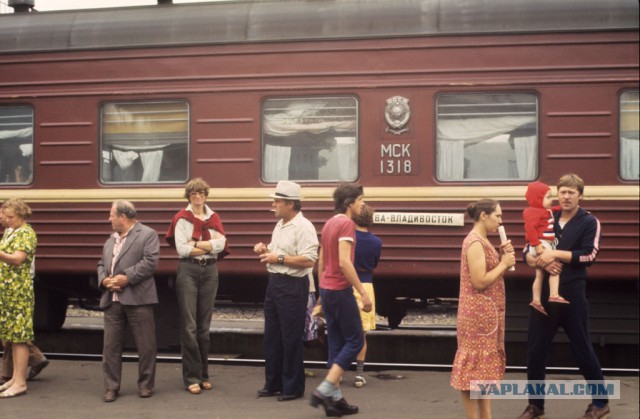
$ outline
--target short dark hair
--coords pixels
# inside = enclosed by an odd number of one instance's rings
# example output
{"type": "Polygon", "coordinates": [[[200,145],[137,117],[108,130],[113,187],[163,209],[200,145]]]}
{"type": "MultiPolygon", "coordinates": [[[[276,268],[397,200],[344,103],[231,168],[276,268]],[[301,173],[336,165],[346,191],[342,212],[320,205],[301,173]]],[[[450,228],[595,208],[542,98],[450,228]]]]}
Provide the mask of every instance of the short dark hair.
{"type": "Polygon", "coordinates": [[[137,212],[134,205],[130,201],[122,200],[117,200],[113,202],[113,207],[115,207],[117,212],[118,216],[125,215],[129,219],[135,219],[137,216],[137,212]]]}
{"type": "Polygon", "coordinates": [[[359,197],[363,195],[363,186],[353,183],[346,183],[337,187],[333,194],[334,204],[334,210],[336,214],[342,214],[346,213],[348,207],[359,197]]]}
{"type": "Polygon", "coordinates": [[[480,216],[483,212],[488,215],[492,214],[496,209],[499,204],[500,203],[496,200],[486,198],[478,201],[470,203],[467,207],[467,214],[475,221],[479,220],[480,216]]]}

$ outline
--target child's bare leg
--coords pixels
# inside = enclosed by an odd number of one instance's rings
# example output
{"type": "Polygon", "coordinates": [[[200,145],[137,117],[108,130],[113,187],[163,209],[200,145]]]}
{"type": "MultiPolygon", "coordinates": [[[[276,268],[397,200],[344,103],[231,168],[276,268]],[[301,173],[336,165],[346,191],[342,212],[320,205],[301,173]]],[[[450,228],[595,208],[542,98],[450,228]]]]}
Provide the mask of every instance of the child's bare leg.
{"type": "Polygon", "coordinates": [[[532,286],[532,291],[533,297],[532,301],[529,305],[542,314],[547,315],[546,311],[542,305],[541,300],[542,284],[544,276],[544,271],[540,269],[536,269],[536,276],[532,286]]]}
{"type": "MultiPolygon", "coordinates": [[[[540,269],[536,269],[535,279],[532,286],[532,292],[533,296],[532,301],[534,303],[541,304],[541,298],[542,286],[544,275],[544,271],[540,269]]],[[[556,293],[557,291],[557,284],[556,286],[556,293]]]]}
{"type": "Polygon", "coordinates": [[[549,278],[549,283],[550,291],[549,302],[569,304],[569,302],[561,296],[559,294],[559,275],[551,275],[549,278]]]}
{"type": "Polygon", "coordinates": [[[550,297],[555,297],[559,296],[559,276],[557,275],[551,275],[549,278],[550,297]]]}

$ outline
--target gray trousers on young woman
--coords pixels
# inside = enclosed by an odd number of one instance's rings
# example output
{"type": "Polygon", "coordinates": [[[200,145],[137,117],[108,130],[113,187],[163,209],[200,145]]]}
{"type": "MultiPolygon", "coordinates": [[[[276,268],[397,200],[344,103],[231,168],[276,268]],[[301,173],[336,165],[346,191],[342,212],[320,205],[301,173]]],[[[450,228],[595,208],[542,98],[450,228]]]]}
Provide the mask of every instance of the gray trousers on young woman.
{"type": "Polygon", "coordinates": [[[217,264],[201,265],[191,263],[189,259],[179,262],[176,284],[176,291],[180,312],[180,332],[183,372],[183,379],[186,387],[193,384],[198,384],[209,379],[208,370],[208,359],[210,336],[210,324],[219,281],[218,277],[217,264]]]}

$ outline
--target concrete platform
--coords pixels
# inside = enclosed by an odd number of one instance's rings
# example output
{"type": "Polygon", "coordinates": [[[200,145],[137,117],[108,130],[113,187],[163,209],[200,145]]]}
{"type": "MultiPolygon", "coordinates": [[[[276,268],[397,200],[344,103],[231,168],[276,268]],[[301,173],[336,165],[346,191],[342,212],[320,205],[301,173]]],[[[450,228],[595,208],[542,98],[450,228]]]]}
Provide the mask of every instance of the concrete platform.
{"type": "MultiPolygon", "coordinates": [[[[315,377],[308,378],[305,398],[287,402],[279,402],[274,398],[256,398],[256,390],[263,386],[263,367],[237,366],[222,363],[209,365],[215,389],[196,396],[189,394],[182,388],[180,363],[158,363],[155,394],[150,399],[140,399],[137,394],[137,362],[124,363],[123,379],[120,397],[113,403],[102,402],[103,386],[101,363],[96,361],[66,361],[54,359],[35,381],[29,382],[28,394],[10,399],[0,399],[0,417],[64,419],[87,418],[95,419],[120,417],[131,418],[179,418],[262,419],[267,418],[290,419],[319,419],[325,417],[323,410],[310,407],[308,402],[311,392],[324,377],[324,369],[314,369],[315,377]]],[[[365,372],[368,383],[362,390],[352,387],[353,372],[347,372],[343,386],[343,395],[350,403],[358,405],[362,411],[356,416],[373,419],[462,418],[464,413],[459,393],[449,386],[450,371],[411,371],[395,370],[383,372],[388,376],[395,377],[401,375],[402,379],[383,380],[376,377],[379,372],[365,372]]],[[[639,414],[638,395],[638,377],[617,377],[609,376],[605,378],[621,380],[621,400],[611,400],[612,418],[637,418],[639,414]]],[[[548,400],[545,418],[550,419],[580,417],[588,405],[588,400],[548,400]]],[[[493,418],[515,418],[526,406],[526,400],[493,400],[493,418]]],[[[506,379],[524,379],[523,373],[508,373],[506,379]]],[[[561,379],[578,378],[571,375],[549,375],[548,378],[561,379]]]]}
{"type": "MultiPolygon", "coordinates": [[[[457,346],[455,330],[433,328],[429,330],[416,330],[404,329],[371,331],[368,335],[369,347],[367,357],[370,362],[408,364],[441,364],[450,365],[453,361],[457,346]]],[[[244,359],[263,359],[263,339],[264,321],[259,319],[246,320],[214,320],[211,324],[211,340],[209,353],[227,355],[244,359]]],[[[99,317],[68,317],[62,330],[54,333],[36,333],[36,344],[45,352],[83,354],[100,354],[102,350],[103,320],[99,317]]],[[[622,344],[595,344],[594,348],[603,368],[638,368],[638,346],[637,341],[634,345],[622,344]]],[[[507,366],[524,368],[526,362],[526,336],[519,338],[507,330],[506,338],[507,366]]],[[[550,356],[548,367],[576,367],[567,339],[563,333],[559,333],[556,337],[553,350],[550,356]]],[[[163,333],[164,325],[157,323],[158,348],[160,353],[180,353],[178,333],[163,333]]],[[[328,357],[322,348],[305,349],[305,361],[324,361],[328,357]]],[[[130,337],[125,344],[128,349],[134,349],[133,341],[130,337]]]]}

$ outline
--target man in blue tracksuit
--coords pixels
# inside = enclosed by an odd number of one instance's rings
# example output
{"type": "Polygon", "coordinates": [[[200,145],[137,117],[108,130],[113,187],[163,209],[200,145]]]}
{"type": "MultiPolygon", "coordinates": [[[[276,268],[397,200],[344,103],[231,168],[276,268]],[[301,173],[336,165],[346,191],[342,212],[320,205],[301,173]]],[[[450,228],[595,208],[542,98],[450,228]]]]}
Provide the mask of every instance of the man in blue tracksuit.
{"type": "MultiPolygon", "coordinates": [[[[539,311],[531,310],[529,317],[527,368],[528,380],[544,380],[546,365],[554,336],[561,325],[570,339],[571,348],[575,359],[585,380],[605,380],[590,339],[589,328],[589,307],[586,294],[587,267],[594,262],[599,251],[601,236],[600,222],[596,217],[578,206],[584,190],[584,181],[574,173],[560,177],[557,186],[559,203],[562,209],[554,214],[555,222],[555,233],[559,241],[555,250],[548,250],[536,258],[526,253],[525,258],[529,265],[545,269],[548,275],[560,273],[560,294],[568,300],[570,304],[549,304],[544,298],[542,302],[549,315],[545,315],[539,311]]],[[[603,418],[610,414],[607,397],[594,399],[582,418],[603,418]]],[[[544,416],[544,399],[529,399],[529,405],[519,418],[525,419],[538,418],[544,416]]],[[[548,291],[542,294],[548,296],[548,291]]]]}

